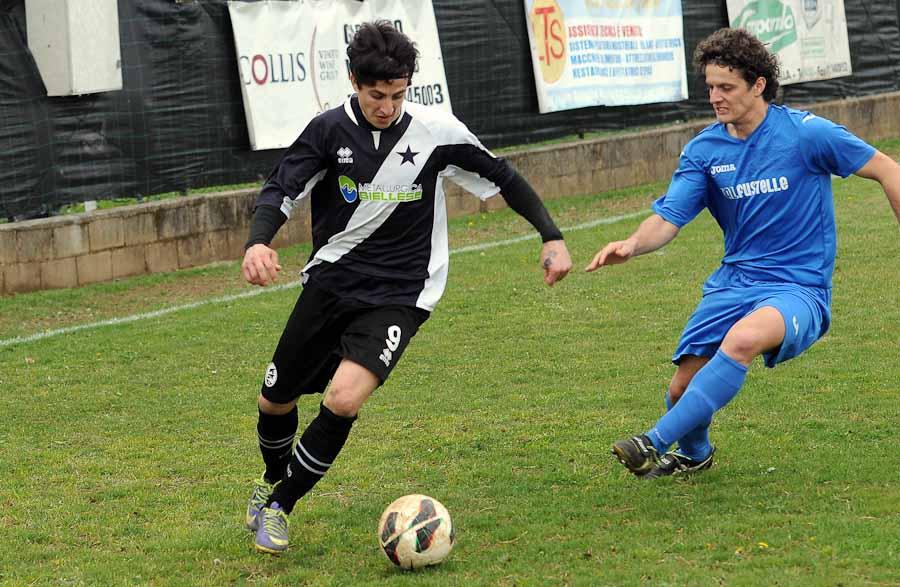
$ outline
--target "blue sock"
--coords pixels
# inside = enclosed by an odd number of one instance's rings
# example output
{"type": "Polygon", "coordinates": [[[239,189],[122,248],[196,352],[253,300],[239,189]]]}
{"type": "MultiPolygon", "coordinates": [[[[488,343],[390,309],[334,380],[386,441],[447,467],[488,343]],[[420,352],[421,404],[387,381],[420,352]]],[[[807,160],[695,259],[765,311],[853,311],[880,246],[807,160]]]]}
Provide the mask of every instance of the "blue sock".
{"type": "MultiPolygon", "coordinates": [[[[711,445],[709,441],[709,431],[711,420],[698,426],[683,436],[678,442],[678,451],[689,458],[697,461],[701,461],[706,458],[711,450],[711,445]]],[[[665,400],[667,411],[672,409],[673,404],[668,389],[665,395],[665,400]]]]}
{"type": "Polygon", "coordinates": [[[738,392],[745,379],[747,368],[719,350],[713,358],[695,374],[686,391],[679,400],[657,423],[655,427],[646,433],[660,453],[665,452],[670,445],[678,441],[699,426],[708,425],[714,412],[726,405],[738,392]]]}

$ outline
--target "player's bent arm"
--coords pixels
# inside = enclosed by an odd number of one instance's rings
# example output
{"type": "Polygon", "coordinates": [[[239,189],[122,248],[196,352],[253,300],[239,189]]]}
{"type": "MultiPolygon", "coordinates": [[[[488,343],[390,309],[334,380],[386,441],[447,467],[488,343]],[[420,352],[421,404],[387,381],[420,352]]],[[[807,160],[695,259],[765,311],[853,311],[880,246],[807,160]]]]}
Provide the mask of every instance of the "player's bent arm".
{"type": "Polygon", "coordinates": [[[679,231],[679,227],[667,221],[655,213],[642,222],[636,231],[627,240],[611,242],[598,251],[585,269],[586,271],[591,272],[602,266],[623,263],[633,257],[651,252],[660,249],[674,239],[679,231]]]}
{"type": "Polygon", "coordinates": [[[242,264],[242,273],[246,281],[255,285],[265,286],[275,281],[282,266],[278,263],[278,253],[268,246],[281,226],[288,219],[279,209],[269,206],[256,206],[250,229],[250,235],[245,246],[245,255],[242,264]]]}
{"type": "Polygon", "coordinates": [[[527,181],[513,169],[507,180],[500,185],[501,191],[501,196],[510,208],[529,222],[540,234],[544,242],[555,241],[561,241],[563,237],[540,198],[527,181]]]}
{"type": "Polygon", "coordinates": [[[858,176],[878,181],[881,185],[899,222],[900,222],[900,165],[887,155],[877,150],[875,155],[861,168],[856,173],[858,176]]]}

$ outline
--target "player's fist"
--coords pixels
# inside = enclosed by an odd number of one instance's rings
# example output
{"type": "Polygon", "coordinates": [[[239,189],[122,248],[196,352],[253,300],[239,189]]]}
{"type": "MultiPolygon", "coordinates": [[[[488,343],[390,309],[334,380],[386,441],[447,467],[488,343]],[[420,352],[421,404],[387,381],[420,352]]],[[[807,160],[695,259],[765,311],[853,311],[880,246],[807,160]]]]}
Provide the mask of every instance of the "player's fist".
{"type": "Polygon", "coordinates": [[[547,285],[552,287],[557,282],[563,279],[571,269],[572,263],[568,250],[563,240],[556,240],[544,243],[541,253],[541,265],[544,270],[544,280],[547,285]]]}
{"type": "Polygon", "coordinates": [[[278,274],[282,268],[278,261],[278,255],[276,251],[264,244],[257,244],[250,247],[246,250],[242,266],[242,273],[246,281],[252,284],[262,286],[266,286],[276,281],[278,274]]]}

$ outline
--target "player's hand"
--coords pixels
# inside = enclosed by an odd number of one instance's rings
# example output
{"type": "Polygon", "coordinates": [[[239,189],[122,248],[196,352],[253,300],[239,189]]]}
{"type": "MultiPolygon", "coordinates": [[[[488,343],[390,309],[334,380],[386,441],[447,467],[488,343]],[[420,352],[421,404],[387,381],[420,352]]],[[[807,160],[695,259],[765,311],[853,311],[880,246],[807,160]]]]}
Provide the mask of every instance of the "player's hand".
{"type": "Polygon", "coordinates": [[[547,285],[552,287],[557,282],[561,280],[568,274],[572,267],[572,262],[564,240],[555,240],[544,243],[541,253],[541,265],[544,270],[544,280],[547,285]]]}
{"type": "Polygon", "coordinates": [[[585,271],[592,272],[602,266],[618,264],[624,263],[634,255],[635,251],[634,243],[630,240],[612,242],[608,244],[595,255],[590,263],[585,267],[585,271]]]}
{"type": "Polygon", "coordinates": [[[254,285],[265,286],[275,282],[278,274],[282,268],[278,261],[278,255],[276,251],[263,244],[256,244],[246,250],[242,266],[242,272],[246,281],[254,285]]]}

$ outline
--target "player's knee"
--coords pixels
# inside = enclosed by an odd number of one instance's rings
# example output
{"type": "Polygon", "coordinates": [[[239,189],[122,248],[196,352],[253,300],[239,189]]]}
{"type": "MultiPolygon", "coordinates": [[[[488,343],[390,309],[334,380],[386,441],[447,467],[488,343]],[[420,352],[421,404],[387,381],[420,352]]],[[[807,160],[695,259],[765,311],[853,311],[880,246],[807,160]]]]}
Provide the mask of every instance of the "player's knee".
{"type": "Polygon", "coordinates": [[[762,338],[753,329],[745,328],[730,331],[720,346],[720,350],[733,359],[740,362],[748,362],[762,352],[762,338]]]}
{"type": "Polygon", "coordinates": [[[284,404],[273,402],[267,399],[261,394],[258,396],[258,405],[261,412],[271,415],[283,415],[288,413],[293,409],[296,404],[296,400],[284,404]]]}
{"type": "Polygon", "coordinates": [[[338,416],[346,418],[351,418],[357,416],[358,412],[361,407],[364,400],[360,395],[354,392],[351,388],[337,385],[332,382],[332,386],[327,392],[323,402],[328,409],[333,413],[338,416]]]}

